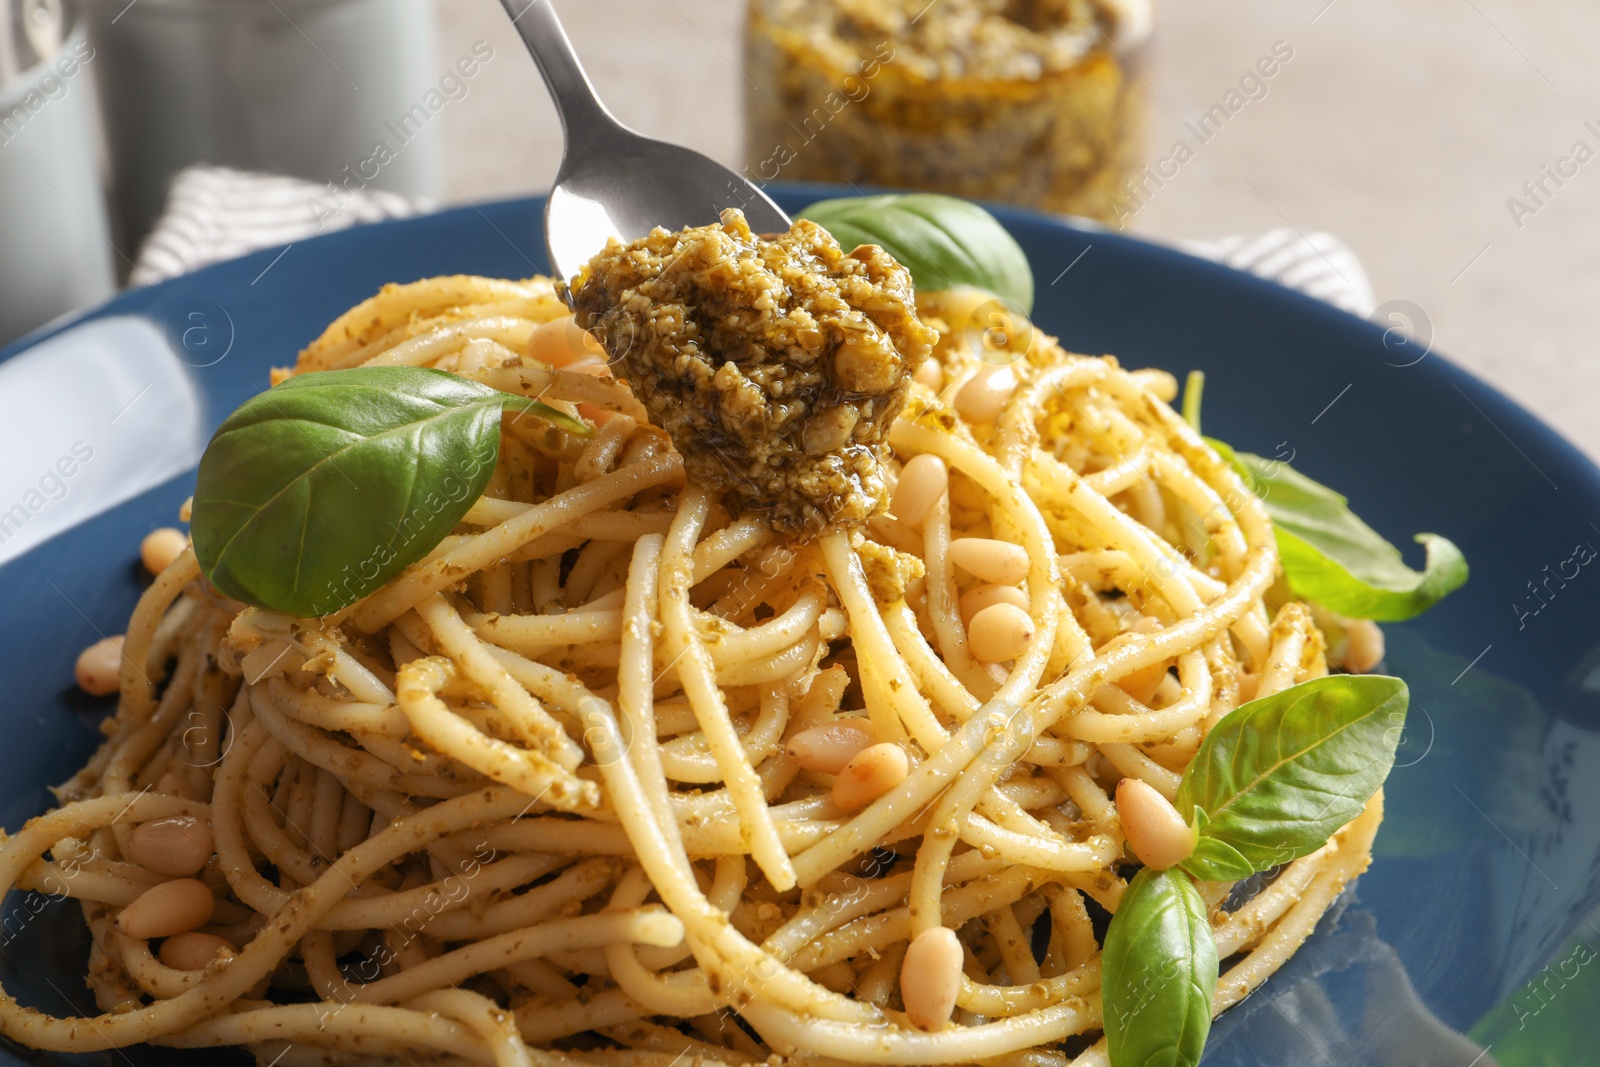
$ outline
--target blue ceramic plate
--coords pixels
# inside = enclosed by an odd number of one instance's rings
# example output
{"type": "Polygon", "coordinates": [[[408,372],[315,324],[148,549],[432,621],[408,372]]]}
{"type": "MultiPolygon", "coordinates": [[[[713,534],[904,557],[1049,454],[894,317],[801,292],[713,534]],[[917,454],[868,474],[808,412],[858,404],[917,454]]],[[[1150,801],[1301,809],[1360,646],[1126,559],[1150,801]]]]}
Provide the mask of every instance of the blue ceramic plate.
{"type": "MultiPolygon", "coordinates": [[[[1142,242],[1021,211],[1000,211],[1040,279],[1036,321],[1075,351],[1116,354],[1125,364],[1207,372],[1206,430],[1252,452],[1290,457],[1297,468],[1348,493],[1358,511],[1398,545],[1418,531],[1437,531],[1459,543],[1473,566],[1469,584],[1419,621],[1389,628],[1389,669],[1410,681],[1414,703],[1371,867],[1296,957],[1258,993],[1217,1022],[1206,1064],[1356,1064],[1391,1067],[1593,1063],[1600,1040],[1594,911],[1600,895],[1600,573],[1600,472],[1536,419],[1459,369],[1360,320],[1269,283],[1142,242]]],[[[69,777],[91,750],[108,703],[81,697],[71,683],[75,654],[99,635],[120,632],[141,588],[136,543],[150,528],[173,523],[203,443],[218,422],[339,314],[386,283],[454,272],[520,277],[543,271],[542,200],[528,199],[360,228],[237,259],[119,299],[0,353],[0,726],[0,825],[14,828],[49,804],[46,786],[69,777]]],[[[0,981],[26,1003],[59,1012],[91,1005],[81,979],[86,942],[72,905],[32,912],[15,893],[0,912],[0,981]]],[[[92,1064],[196,1062],[158,1049],[70,1058],[92,1064]]],[[[69,1062],[25,1051],[0,1049],[0,1062],[69,1062]]],[[[795,210],[823,192],[789,188],[777,200],[795,210]]]]}

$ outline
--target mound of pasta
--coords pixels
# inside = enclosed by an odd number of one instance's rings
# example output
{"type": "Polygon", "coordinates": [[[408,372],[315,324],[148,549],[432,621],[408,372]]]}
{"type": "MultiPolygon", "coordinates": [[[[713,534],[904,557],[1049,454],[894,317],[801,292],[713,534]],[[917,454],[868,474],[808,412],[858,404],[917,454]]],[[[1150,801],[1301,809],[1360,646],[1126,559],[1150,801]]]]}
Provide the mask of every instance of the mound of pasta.
{"type": "MultiPolygon", "coordinates": [[[[1271,519],[1240,478],[1172,409],[1174,378],[1068,352],[1033,327],[1011,330],[980,357],[969,345],[971,293],[919,293],[919,315],[940,337],[891,433],[889,512],[803,540],[778,535],[760,515],[735,516],[686,474],[680,457],[543,278],[517,282],[449,276],[388,288],[337,320],[287,374],[363,366],[430,367],[546,404],[594,427],[587,435],[508,410],[488,486],[437,546],[373,592],[322,618],[297,618],[228,600],[176,546],[133,613],[121,651],[120,698],[103,744],[50,810],[9,835],[0,851],[0,886],[75,897],[93,935],[86,977],[98,1014],[56,1019],[0,996],[0,1032],[33,1048],[81,1052],[142,1042],[181,1047],[244,1046],[263,1064],[591,1062],[612,1067],[768,1062],[1104,1064],[1101,944],[1136,870],[1163,845],[1160,819],[1135,831],[1119,793],[1170,802],[1205,736],[1238,705],[1329,674],[1329,654],[1309,606],[1271,593],[1280,570],[1271,519]]],[[[1212,1010],[1236,1004],[1294,952],[1370,854],[1382,793],[1326,843],[1251,885],[1198,881],[1222,969],[1212,1010]]]]}

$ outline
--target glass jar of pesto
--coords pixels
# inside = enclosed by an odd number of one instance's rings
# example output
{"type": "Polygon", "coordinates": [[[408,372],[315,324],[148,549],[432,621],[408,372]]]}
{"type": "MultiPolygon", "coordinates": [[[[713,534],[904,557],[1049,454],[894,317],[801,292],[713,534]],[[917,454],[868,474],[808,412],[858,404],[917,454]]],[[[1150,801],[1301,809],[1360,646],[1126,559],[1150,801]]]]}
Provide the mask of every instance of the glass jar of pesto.
{"type": "Polygon", "coordinates": [[[1144,83],[1136,63],[1151,28],[1151,0],[749,0],[745,41],[747,174],[755,180],[816,180],[930,190],[1114,221],[1124,183],[1138,166],[1143,133],[1144,83]]]}

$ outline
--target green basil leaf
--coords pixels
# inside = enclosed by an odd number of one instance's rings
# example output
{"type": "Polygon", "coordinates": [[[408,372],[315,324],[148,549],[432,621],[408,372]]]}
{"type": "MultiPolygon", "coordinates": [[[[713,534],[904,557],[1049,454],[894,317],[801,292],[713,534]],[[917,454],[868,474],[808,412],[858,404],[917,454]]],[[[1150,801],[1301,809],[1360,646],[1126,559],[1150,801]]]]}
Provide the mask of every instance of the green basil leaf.
{"type": "MultiPolygon", "coordinates": [[[[1594,1006],[1600,999],[1600,967],[1590,966],[1600,954],[1590,920],[1529,981],[1510,993],[1467,1033],[1470,1040],[1492,1051],[1493,1062],[1500,1067],[1566,1067],[1593,1061],[1594,1006]]],[[[1466,1040],[1446,1031],[1435,1038],[1441,1048],[1456,1045],[1464,1053],[1471,1047],[1466,1040]]],[[[1480,1067],[1488,1063],[1490,1057],[1479,1054],[1480,1067]]]]}
{"type": "Polygon", "coordinates": [[[1292,592],[1348,617],[1400,622],[1420,614],[1466,582],[1470,571],[1460,550],[1449,540],[1432,532],[1415,535],[1426,551],[1424,570],[1420,573],[1407,566],[1399,550],[1354,514],[1343,495],[1299,473],[1280,461],[1234,450],[1218,441],[1208,439],[1263,501],[1274,522],[1281,561],[1292,592]]]}
{"type": "Polygon", "coordinates": [[[1234,709],[1209,732],[1183,776],[1174,804],[1180,812],[1194,812],[1200,840],[1195,853],[1181,865],[1195,878],[1230,882],[1280,865],[1321,848],[1333,833],[1355,817],[1388,776],[1401,736],[1410,693],[1402,679],[1375,675],[1333,675],[1309,681],[1234,709]]]}
{"type": "Polygon", "coordinates": [[[545,405],[441,371],[409,367],[377,367],[301,374],[244,402],[217,430],[199,463],[190,530],[199,567],[220,592],[235,599],[302,618],[328,614],[362,598],[434,548],[480,496],[496,465],[503,407],[529,411],[574,432],[589,433],[587,425],[545,405]]]}
{"type": "Polygon", "coordinates": [[[1159,872],[1144,868],[1130,882],[1108,928],[1103,947],[1101,992],[1104,1024],[1112,1067],[1191,1067],[1199,1062],[1211,1026],[1219,963],[1204,901],[1190,878],[1175,869],[1159,872]]]}
{"type": "Polygon", "coordinates": [[[938,194],[916,193],[830,199],[806,207],[799,215],[825,228],[847,251],[868,243],[880,246],[909,270],[917,290],[933,291],[968,285],[992,292],[1027,315],[1033,310],[1034,284],[1031,268],[1021,247],[990,213],[969,201],[938,194]]]}
{"type": "Polygon", "coordinates": [[[1196,433],[1201,433],[1201,408],[1205,376],[1203,371],[1191,370],[1187,376],[1182,398],[1182,417],[1196,433]]]}
{"type": "Polygon", "coordinates": [[[1192,822],[1198,831],[1194,852],[1181,866],[1192,873],[1203,872],[1206,880],[1233,881],[1247,877],[1256,870],[1256,865],[1230,844],[1204,833],[1209,821],[1202,810],[1194,808],[1192,822]],[[1224,872],[1242,872],[1235,875],[1224,872]]]}

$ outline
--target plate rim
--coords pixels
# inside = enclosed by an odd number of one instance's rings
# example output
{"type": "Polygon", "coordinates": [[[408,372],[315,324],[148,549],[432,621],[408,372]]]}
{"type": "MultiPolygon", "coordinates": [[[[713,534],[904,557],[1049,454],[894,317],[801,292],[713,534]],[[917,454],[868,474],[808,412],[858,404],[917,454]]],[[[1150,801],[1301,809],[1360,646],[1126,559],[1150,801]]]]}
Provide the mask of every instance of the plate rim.
{"type": "MultiPolygon", "coordinates": [[[[123,313],[138,314],[144,306],[161,303],[164,296],[205,286],[210,278],[254,262],[269,263],[289,245],[317,246],[354,241],[375,230],[445,225],[491,208],[529,210],[541,219],[548,194],[534,193],[470,201],[419,214],[378,220],[274,245],[225,259],[153,284],[124,288],[105,300],[68,313],[0,347],[0,367],[21,354],[93,320],[123,313]]],[[[985,207],[1009,230],[1018,225],[1086,234],[1242,288],[1320,316],[1330,316],[1349,325],[1359,324],[1380,338],[1385,331],[1378,324],[1272,280],[1195,255],[1157,238],[1118,231],[1094,220],[972,198],[962,198],[985,207]]],[[[1485,400],[1524,429],[1535,432],[1539,445],[1577,463],[1600,492],[1600,457],[1592,457],[1540,415],[1440,349],[1431,345],[1425,355],[1436,359],[1425,375],[1439,374],[1475,395],[1468,400],[1485,400]]],[[[802,204],[836,195],[867,195],[918,191],[816,182],[771,182],[762,187],[777,200],[802,204]]]]}

